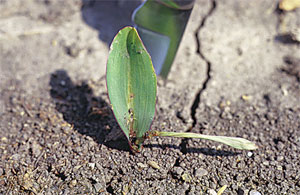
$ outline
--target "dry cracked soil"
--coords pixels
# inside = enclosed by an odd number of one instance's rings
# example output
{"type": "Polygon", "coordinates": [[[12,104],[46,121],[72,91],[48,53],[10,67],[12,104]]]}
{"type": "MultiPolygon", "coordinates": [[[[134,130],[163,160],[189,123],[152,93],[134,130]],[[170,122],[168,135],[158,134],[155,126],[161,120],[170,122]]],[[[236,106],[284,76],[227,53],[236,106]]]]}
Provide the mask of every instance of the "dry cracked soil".
{"type": "Polygon", "coordinates": [[[278,1],[196,0],[196,2],[175,60],[167,80],[158,79],[158,94],[157,111],[152,128],[167,131],[186,131],[217,135],[239,136],[251,140],[260,148],[254,151],[239,151],[220,144],[195,139],[155,138],[146,141],[142,152],[134,155],[130,151],[127,143],[110,110],[105,83],[105,68],[110,42],[119,29],[132,23],[130,18],[133,10],[139,5],[140,1],[46,0],[0,0],[0,194],[190,194],[215,194],[222,186],[228,185],[223,194],[253,195],[266,194],[300,194],[300,21],[300,9],[288,12],[278,9],[278,1]]]}

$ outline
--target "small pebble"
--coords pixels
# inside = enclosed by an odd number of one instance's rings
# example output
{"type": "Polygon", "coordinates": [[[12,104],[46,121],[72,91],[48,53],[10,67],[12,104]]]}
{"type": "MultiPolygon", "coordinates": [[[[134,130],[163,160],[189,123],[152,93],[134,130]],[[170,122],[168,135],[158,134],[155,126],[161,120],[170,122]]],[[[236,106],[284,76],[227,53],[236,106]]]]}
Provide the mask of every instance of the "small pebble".
{"type": "Polygon", "coordinates": [[[261,195],[261,193],[255,190],[251,190],[249,193],[249,195],[261,195]]]}
{"type": "Polygon", "coordinates": [[[215,182],[210,182],[209,185],[210,188],[215,189],[216,189],[217,185],[215,182]]]}
{"type": "Polygon", "coordinates": [[[248,152],[247,155],[249,157],[250,157],[254,154],[252,152],[248,152]]]}
{"type": "Polygon", "coordinates": [[[215,190],[211,189],[210,189],[206,192],[210,195],[217,195],[217,192],[215,190]]]}
{"type": "Polygon", "coordinates": [[[137,166],[141,168],[146,168],[148,166],[142,163],[137,163],[137,166]]]}
{"type": "Polygon", "coordinates": [[[77,180],[73,179],[75,180],[72,180],[69,184],[69,185],[71,188],[76,186],[77,182],[77,180]]]}
{"type": "Polygon", "coordinates": [[[186,182],[190,182],[192,180],[191,176],[187,173],[184,173],[182,176],[182,180],[186,182]]]}
{"type": "Polygon", "coordinates": [[[287,96],[288,94],[288,86],[286,85],[282,85],[281,88],[281,90],[284,96],[287,96]]]}
{"type": "Polygon", "coordinates": [[[229,183],[225,180],[223,179],[218,183],[225,188],[226,190],[227,186],[226,184],[229,183]],[[225,186],[226,187],[224,187],[224,186],[225,186]]]}
{"type": "Polygon", "coordinates": [[[267,166],[269,165],[269,161],[264,161],[263,164],[267,166]]]}
{"type": "Polygon", "coordinates": [[[284,143],[280,142],[279,141],[276,147],[279,151],[283,150],[285,146],[284,143]]]}
{"type": "Polygon", "coordinates": [[[152,168],[156,169],[160,169],[160,168],[157,162],[153,161],[148,161],[148,163],[152,168]]]}
{"type": "Polygon", "coordinates": [[[206,169],[200,168],[196,170],[195,173],[195,177],[200,177],[204,176],[208,174],[208,171],[206,169]]]}
{"type": "Polygon", "coordinates": [[[281,162],[280,161],[284,160],[284,157],[282,156],[277,156],[276,160],[277,158],[277,161],[281,162]]]}
{"type": "Polygon", "coordinates": [[[279,165],[277,166],[277,170],[282,171],[283,169],[283,167],[279,165]]]}
{"type": "Polygon", "coordinates": [[[96,168],[95,167],[95,163],[88,163],[88,166],[92,169],[96,168]]]}
{"type": "Polygon", "coordinates": [[[99,192],[104,188],[102,184],[101,183],[98,183],[94,184],[95,191],[98,192],[99,192]]]}
{"type": "Polygon", "coordinates": [[[184,171],[181,167],[174,167],[172,172],[176,175],[177,175],[181,176],[184,171]]]}

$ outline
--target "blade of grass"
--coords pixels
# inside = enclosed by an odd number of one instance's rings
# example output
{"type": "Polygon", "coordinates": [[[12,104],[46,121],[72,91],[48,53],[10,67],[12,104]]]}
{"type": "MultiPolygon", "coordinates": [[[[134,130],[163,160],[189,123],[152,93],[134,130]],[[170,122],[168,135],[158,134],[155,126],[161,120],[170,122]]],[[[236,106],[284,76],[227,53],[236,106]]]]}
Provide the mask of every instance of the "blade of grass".
{"type": "Polygon", "coordinates": [[[201,134],[194,133],[178,132],[164,132],[156,131],[152,134],[155,136],[172,137],[191,138],[198,138],[215,141],[218,142],[225,144],[237,149],[248,150],[254,150],[258,148],[254,143],[250,141],[243,138],[232,137],[222,136],[205,135],[201,134]]]}

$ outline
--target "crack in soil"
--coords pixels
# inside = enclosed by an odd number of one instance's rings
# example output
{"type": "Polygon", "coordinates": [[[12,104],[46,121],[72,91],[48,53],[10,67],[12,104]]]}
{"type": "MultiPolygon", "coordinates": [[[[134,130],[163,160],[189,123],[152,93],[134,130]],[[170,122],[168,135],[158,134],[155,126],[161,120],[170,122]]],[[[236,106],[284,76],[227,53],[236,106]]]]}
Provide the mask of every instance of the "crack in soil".
{"type": "Polygon", "coordinates": [[[197,122],[196,113],[196,109],[198,108],[200,101],[201,94],[204,92],[207,87],[207,85],[211,78],[211,62],[206,58],[201,50],[201,44],[199,34],[200,30],[203,28],[208,17],[210,17],[215,10],[216,8],[216,1],[214,0],[212,2],[212,6],[208,13],[203,19],[200,24],[195,33],[195,37],[197,42],[197,54],[206,62],[207,66],[207,71],[206,73],[207,77],[203,83],[202,87],[198,92],[196,95],[196,96],[191,108],[191,116],[193,120],[192,128],[189,131],[195,126],[197,122]]]}
{"type": "MultiPolygon", "coordinates": [[[[193,103],[191,107],[191,117],[193,121],[192,126],[186,131],[190,133],[195,126],[197,124],[196,111],[199,106],[201,98],[202,93],[206,90],[208,82],[210,81],[211,77],[211,62],[206,58],[201,50],[201,44],[199,34],[200,31],[205,25],[207,18],[211,16],[215,10],[217,5],[215,0],[213,0],[211,4],[211,7],[209,11],[204,17],[201,22],[198,28],[196,29],[195,36],[197,44],[197,49],[196,53],[206,62],[207,66],[207,70],[206,74],[207,76],[202,86],[196,95],[193,103]]],[[[187,152],[187,144],[188,138],[184,138],[186,139],[183,139],[180,145],[182,154],[186,154],[187,152]]]]}

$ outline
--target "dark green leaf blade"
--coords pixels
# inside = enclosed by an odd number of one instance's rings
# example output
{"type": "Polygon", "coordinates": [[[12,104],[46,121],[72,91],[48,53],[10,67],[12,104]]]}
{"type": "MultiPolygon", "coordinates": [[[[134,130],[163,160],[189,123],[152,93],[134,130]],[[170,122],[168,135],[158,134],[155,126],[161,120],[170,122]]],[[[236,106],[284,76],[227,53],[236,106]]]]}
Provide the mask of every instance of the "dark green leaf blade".
{"type": "Polygon", "coordinates": [[[109,97],[116,120],[132,146],[131,140],[134,138],[140,140],[139,145],[143,141],[143,137],[150,128],[155,113],[156,95],[156,78],[151,59],[140,39],[135,28],[131,27],[127,27],[119,31],[119,32],[114,39],[111,45],[107,66],[107,72],[106,76],[107,82],[107,86],[109,97]]]}

